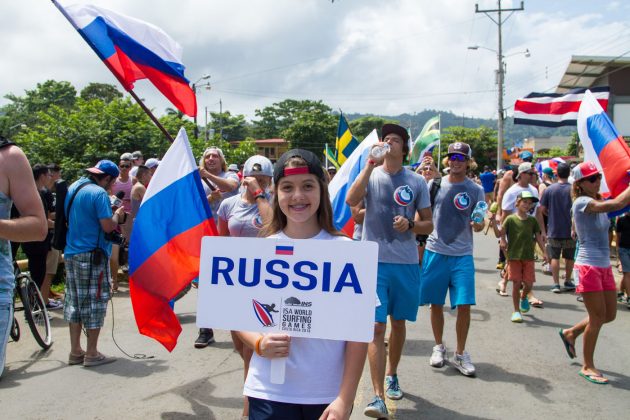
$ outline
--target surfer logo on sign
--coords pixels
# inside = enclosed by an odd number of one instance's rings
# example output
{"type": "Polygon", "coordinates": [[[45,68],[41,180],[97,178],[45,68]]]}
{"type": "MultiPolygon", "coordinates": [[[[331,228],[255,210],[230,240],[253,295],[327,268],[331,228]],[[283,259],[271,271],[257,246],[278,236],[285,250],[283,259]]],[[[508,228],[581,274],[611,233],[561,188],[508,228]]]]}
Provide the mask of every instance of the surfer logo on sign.
{"type": "Polygon", "coordinates": [[[272,312],[278,313],[279,311],[275,309],[275,304],[271,304],[271,305],[258,302],[257,300],[252,300],[253,304],[254,311],[257,318],[262,325],[266,327],[272,327],[276,325],[273,319],[272,312]]]}

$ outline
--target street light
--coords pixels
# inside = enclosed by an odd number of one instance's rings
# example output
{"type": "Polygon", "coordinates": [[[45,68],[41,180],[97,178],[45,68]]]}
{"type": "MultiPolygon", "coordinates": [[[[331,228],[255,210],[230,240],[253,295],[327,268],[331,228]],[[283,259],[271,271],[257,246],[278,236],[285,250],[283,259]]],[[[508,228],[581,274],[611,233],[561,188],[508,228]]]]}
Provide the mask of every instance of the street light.
{"type": "Polygon", "coordinates": [[[531,55],[529,49],[504,56],[501,51],[496,50],[482,46],[476,45],[467,47],[470,50],[484,49],[496,53],[498,61],[498,68],[496,71],[496,82],[498,86],[497,102],[498,114],[497,158],[497,170],[502,169],[503,163],[504,124],[505,115],[504,114],[503,100],[504,92],[504,78],[506,70],[505,58],[519,54],[524,54],[528,59],[531,55]]]}
{"type": "MultiPolygon", "coordinates": [[[[196,98],[196,95],[197,87],[206,87],[207,90],[210,90],[210,84],[211,83],[207,82],[199,86],[199,82],[209,79],[212,76],[208,75],[205,75],[201,77],[191,85],[194,94],[196,98]]],[[[194,133],[195,139],[198,139],[198,134],[199,134],[198,130],[197,121],[197,115],[195,114],[193,118],[195,127],[194,129],[194,133]]]]}

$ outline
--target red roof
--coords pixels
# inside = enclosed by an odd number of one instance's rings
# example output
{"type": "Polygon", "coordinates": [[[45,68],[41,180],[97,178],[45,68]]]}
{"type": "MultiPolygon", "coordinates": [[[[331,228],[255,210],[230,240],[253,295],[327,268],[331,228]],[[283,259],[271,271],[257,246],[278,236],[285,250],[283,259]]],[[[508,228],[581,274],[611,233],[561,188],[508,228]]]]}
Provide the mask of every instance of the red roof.
{"type": "Polygon", "coordinates": [[[255,144],[281,144],[286,143],[286,140],[285,139],[277,138],[273,138],[271,139],[262,139],[254,140],[255,144]]]}

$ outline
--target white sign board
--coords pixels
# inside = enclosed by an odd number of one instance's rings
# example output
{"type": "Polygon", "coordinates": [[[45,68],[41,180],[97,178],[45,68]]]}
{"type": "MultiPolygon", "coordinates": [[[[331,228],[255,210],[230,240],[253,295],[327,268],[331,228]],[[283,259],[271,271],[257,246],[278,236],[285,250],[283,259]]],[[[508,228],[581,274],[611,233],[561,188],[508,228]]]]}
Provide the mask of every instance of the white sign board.
{"type": "Polygon", "coordinates": [[[197,326],[204,328],[216,328],[230,330],[286,333],[292,336],[363,342],[372,342],[375,314],[378,245],[374,242],[269,239],[257,238],[204,237],[202,241],[197,312],[197,326]]]}

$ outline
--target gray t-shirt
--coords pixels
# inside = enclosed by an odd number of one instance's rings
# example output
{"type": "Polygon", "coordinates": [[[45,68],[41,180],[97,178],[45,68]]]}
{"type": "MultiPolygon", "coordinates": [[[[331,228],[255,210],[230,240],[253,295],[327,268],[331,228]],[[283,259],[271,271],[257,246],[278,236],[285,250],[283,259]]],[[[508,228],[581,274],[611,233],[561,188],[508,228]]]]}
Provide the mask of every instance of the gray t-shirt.
{"type": "MultiPolygon", "coordinates": [[[[222,201],[230,197],[237,195],[239,191],[240,182],[238,176],[234,173],[229,171],[227,172],[222,172],[216,176],[220,178],[225,179],[231,179],[237,181],[237,187],[230,191],[225,191],[221,190],[221,198],[218,200],[213,200],[210,204],[211,210],[217,224],[218,224],[217,212],[220,205],[222,201]]],[[[207,196],[212,193],[212,189],[208,186],[206,182],[202,181],[204,191],[207,196]]]]}
{"type": "Polygon", "coordinates": [[[243,201],[240,194],[223,200],[220,205],[217,213],[219,219],[227,221],[230,236],[235,237],[257,237],[263,225],[258,209],[257,204],[249,204],[243,201]]]}
{"type": "Polygon", "coordinates": [[[434,229],[427,241],[426,249],[434,252],[451,256],[473,255],[473,240],[471,222],[471,214],[477,203],[485,200],[483,188],[468,178],[463,182],[451,183],[447,177],[442,178],[440,188],[435,198],[435,205],[433,211],[433,219],[434,229]]]}
{"type": "Polygon", "coordinates": [[[577,264],[588,265],[606,268],[610,266],[610,252],[608,238],[608,230],[610,225],[610,221],[605,213],[587,213],[585,210],[588,204],[594,198],[586,196],[581,196],[576,198],[573,204],[572,211],[575,223],[575,227],[578,238],[579,244],[577,255],[575,262],[577,264]]]}
{"type": "Polygon", "coordinates": [[[567,239],[571,237],[571,209],[572,205],[571,194],[571,185],[567,183],[554,183],[544,190],[540,204],[548,209],[548,218],[547,237],[555,239],[567,239]]]}
{"type": "Polygon", "coordinates": [[[382,167],[376,167],[370,177],[364,202],[366,211],[361,239],[365,241],[373,241],[379,243],[379,262],[401,264],[418,264],[418,254],[414,233],[409,230],[403,233],[397,231],[393,228],[394,216],[399,215],[413,220],[417,211],[421,209],[430,207],[429,191],[423,177],[407,169],[403,169],[397,173],[392,175],[385,172],[382,167]]]}

